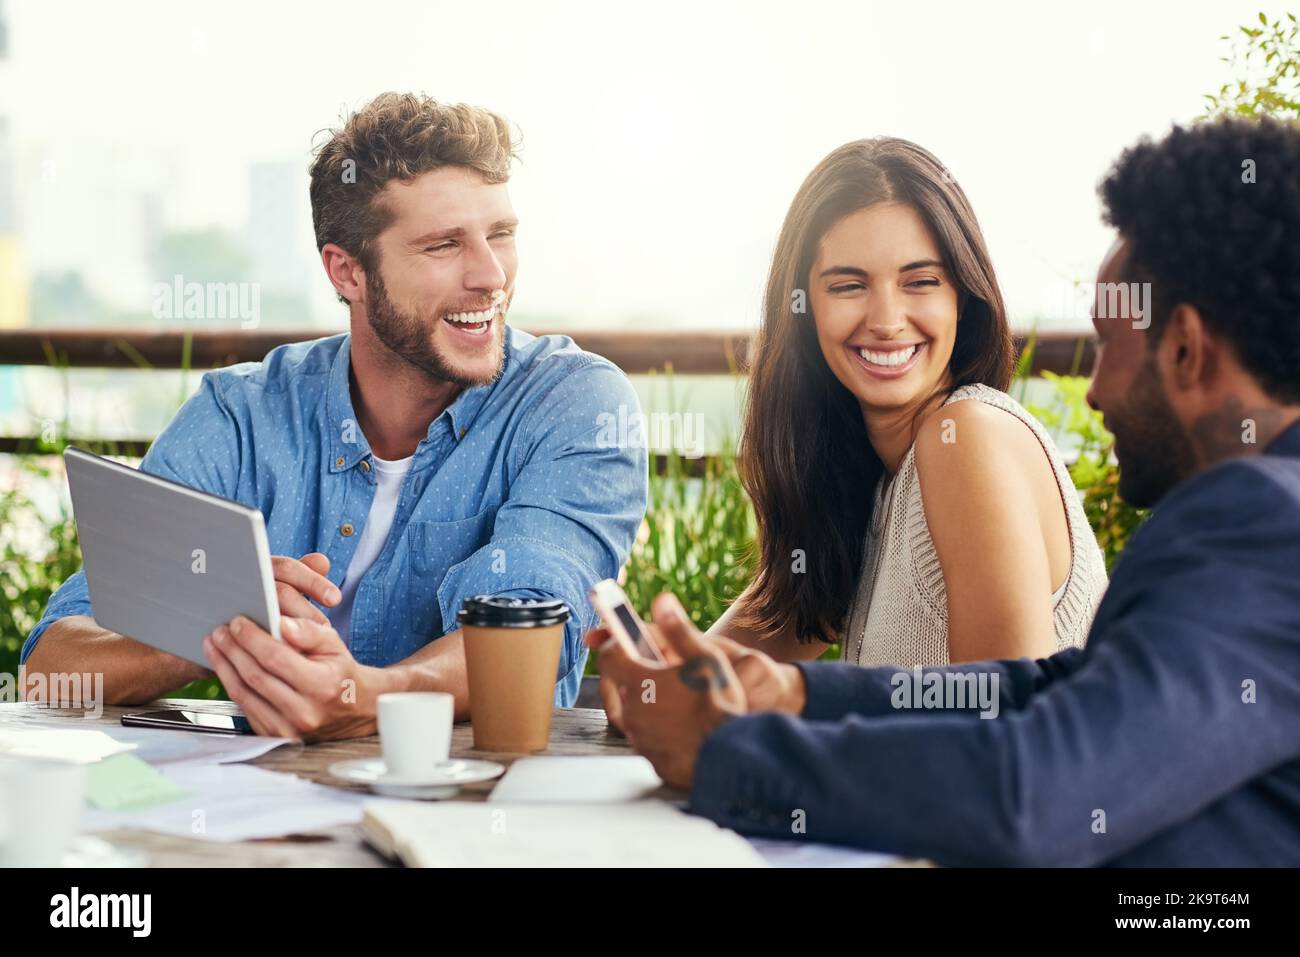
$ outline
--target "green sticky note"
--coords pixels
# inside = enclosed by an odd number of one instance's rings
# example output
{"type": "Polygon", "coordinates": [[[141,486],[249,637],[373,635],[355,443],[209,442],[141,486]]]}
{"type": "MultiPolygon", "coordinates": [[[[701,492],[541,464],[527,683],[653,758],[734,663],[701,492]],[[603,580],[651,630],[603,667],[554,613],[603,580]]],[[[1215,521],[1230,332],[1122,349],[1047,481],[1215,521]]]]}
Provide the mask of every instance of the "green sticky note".
{"type": "Polygon", "coordinates": [[[144,761],[130,753],[122,753],[105,759],[89,766],[87,770],[87,799],[96,808],[114,810],[142,807],[169,802],[187,796],[187,792],[144,761]]]}

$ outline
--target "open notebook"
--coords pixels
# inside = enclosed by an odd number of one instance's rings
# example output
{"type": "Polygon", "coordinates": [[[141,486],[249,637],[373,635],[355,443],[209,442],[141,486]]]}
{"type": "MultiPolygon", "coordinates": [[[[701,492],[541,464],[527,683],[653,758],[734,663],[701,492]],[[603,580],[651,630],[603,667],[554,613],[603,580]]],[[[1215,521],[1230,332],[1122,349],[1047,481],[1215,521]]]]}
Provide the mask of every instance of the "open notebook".
{"type": "Polygon", "coordinates": [[[361,826],[366,840],[385,856],[399,859],[410,867],[745,867],[766,866],[762,858],[743,838],[704,819],[688,815],[661,801],[648,800],[605,804],[515,804],[452,802],[430,804],[402,801],[375,801],[366,803],[361,826]]]}

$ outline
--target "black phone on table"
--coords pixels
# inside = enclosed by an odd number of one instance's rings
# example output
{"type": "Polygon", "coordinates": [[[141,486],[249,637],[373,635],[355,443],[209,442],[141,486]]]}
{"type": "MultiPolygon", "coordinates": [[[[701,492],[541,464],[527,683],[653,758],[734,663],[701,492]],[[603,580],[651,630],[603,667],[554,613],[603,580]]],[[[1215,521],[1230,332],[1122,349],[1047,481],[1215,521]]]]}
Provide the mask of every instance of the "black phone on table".
{"type": "Polygon", "coordinates": [[[158,710],[124,715],[120,719],[123,726],[148,727],[232,735],[256,733],[246,718],[240,715],[186,710],[158,710]]]}

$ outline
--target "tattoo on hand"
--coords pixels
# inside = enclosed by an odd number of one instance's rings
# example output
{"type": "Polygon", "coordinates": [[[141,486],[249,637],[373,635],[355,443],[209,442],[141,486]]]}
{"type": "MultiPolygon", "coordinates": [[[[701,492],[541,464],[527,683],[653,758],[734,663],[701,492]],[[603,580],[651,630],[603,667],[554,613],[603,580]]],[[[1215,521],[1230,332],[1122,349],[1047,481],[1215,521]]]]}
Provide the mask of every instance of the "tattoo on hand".
{"type": "Polygon", "coordinates": [[[706,691],[712,688],[725,688],[728,684],[728,678],[717,660],[707,655],[691,659],[683,663],[679,670],[681,681],[690,688],[697,691],[706,691]]]}

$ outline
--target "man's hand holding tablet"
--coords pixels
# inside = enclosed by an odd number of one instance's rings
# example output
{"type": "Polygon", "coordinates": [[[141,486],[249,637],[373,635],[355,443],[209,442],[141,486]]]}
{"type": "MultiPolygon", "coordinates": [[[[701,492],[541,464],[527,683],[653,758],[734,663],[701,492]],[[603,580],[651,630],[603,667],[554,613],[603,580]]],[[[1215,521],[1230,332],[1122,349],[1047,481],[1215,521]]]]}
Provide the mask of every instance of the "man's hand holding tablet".
{"type": "Polygon", "coordinates": [[[238,702],[257,734],[314,741],[366,736],[377,733],[377,695],[394,690],[393,672],[357,663],[334,628],[315,617],[281,617],[280,628],[283,641],[278,641],[250,618],[239,616],[204,639],[203,647],[231,699],[238,702]]]}
{"type": "MultiPolygon", "coordinates": [[[[214,672],[199,664],[102,627],[89,615],[73,615],[53,623],[47,633],[49,639],[37,644],[26,664],[29,673],[103,672],[108,670],[109,658],[120,666],[122,654],[132,654],[151,661],[150,668],[140,670],[148,674],[150,685],[139,688],[106,688],[106,704],[141,702],[160,697],[191,682],[214,677],[214,672]]],[[[310,553],[299,558],[288,556],[271,556],[276,596],[282,616],[305,619],[326,626],[329,620],[308,598],[326,607],[333,607],[341,598],[338,590],[325,576],[329,568],[328,558],[319,553],[310,553]]]]}
{"type": "Polygon", "coordinates": [[[254,508],[70,447],[64,456],[94,616],[68,616],[53,623],[26,660],[29,672],[124,672],[141,676],[131,684],[105,687],[105,704],[147,701],[215,673],[259,734],[317,739],[373,733],[376,697],[399,681],[399,676],[358,664],[319,606],[334,607],[343,597],[328,577],[329,559],[316,551],[298,558],[269,555],[263,515],[254,508]],[[128,669],[121,668],[124,656],[136,659],[128,669]]]}
{"type": "Polygon", "coordinates": [[[276,595],[281,613],[279,642],[251,619],[241,615],[204,638],[203,649],[229,696],[241,707],[257,734],[316,741],[375,734],[375,698],[391,688],[383,670],[358,664],[327,618],[308,598],[332,608],[341,600],[340,592],[326,576],[331,563],[322,553],[310,553],[297,560],[284,555],[271,558],[276,581],[276,595]]]}
{"type": "Polygon", "coordinates": [[[326,577],[330,567],[329,559],[323,553],[311,552],[297,559],[287,556],[273,556],[271,560],[272,570],[276,583],[276,596],[282,614],[297,618],[306,618],[321,624],[328,624],[328,619],[308,598],[328,607],[336,606],[342,597],[338,588],[326,577]]]}

